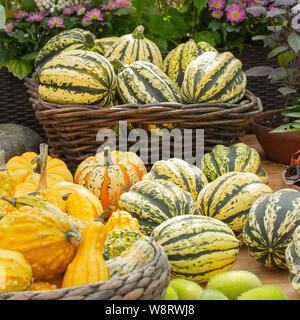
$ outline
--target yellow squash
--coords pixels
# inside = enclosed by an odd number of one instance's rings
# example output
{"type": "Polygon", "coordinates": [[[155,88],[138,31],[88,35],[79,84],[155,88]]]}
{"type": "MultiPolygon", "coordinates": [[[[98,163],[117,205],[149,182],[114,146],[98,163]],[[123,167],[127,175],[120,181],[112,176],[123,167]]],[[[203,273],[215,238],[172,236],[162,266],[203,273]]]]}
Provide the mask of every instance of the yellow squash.
{"type": "Polygon", "coordinates": [[[43,209],[24,206],[17,211],[9,213],[0,219],[0,248],[13,250],[22,253],[31,266],[33,274],[34,280],[45,280],[65,271],[69,263],[71,262],[81,240],[81,233],[71,221],[67,219],[64,215],[43,209]]]}

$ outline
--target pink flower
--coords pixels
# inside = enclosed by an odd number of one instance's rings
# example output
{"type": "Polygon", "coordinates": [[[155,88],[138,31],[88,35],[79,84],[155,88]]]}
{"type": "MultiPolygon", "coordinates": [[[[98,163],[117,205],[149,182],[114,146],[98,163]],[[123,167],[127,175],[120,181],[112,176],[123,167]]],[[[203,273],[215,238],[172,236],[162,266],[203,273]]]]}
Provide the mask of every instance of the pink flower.
{"type": "Polygon", "coordinates": [[[74,12],[73,8],[69,7],[68,8],[64,8],[63,11],[63,15],[72,15],[75,11],[74,12]]]}
{"type": "Polygon", "coordinates": [[[117,2],[113,0],[109,0],[107,5],[103,3],[101,5],[101,9],[104,10],[116,10],[118,7],[117,3],[115,3],[117,2]]]}
{"type": "Polygon", "coordinates": [[[96,9],[89,10],[91,11],[86,12],[85,17],[89,19],[94,20],[103,21],[104,19],[104,14],[99,10],[95,8],[96,9]]]}
{"type": "Polygon", "coordinates": [[[75,12],[76,12],[78,16],[83,15],[85,13],[86,9],[86,4],[82,3],[78,3],[80,4],[76,4],[71,7],[71,8],[75,14],[75,12]]]}
{"type": "Polygon", "coordinates": [[[82,25],[87,26],[92,24],[93,22],[91,19],[85,16],[84,16],[81,21],[82,25]]]}
{"type": "Polygon", "coordinates": [[[9,22],[11,23],[7,23],[4,28],[3,31],[7,34],[11,33],[13,30],[15,26],[13,22],[9,22]]]}
{"type": "Polygon", "coordinates": [[[44,18],[43,14],[38,14],[36,13],[31,15],[25,20],[28,22],[30,21],[41,22],[44,18]]]}
{"type": "Polygon", "coordinates": [[[18,20],[21,20],[28,17],[29,13],[24,10],[18,10],[14,13],[14,17],[18,20]]]}
{"type": "Polygon", "coordinates": [[[225,0],[210,0],[209,3],[209,9],[212,10],[220,10],[224,8],[225,4],[225,0]]]}
{"type": "Polygon", "coordinates": [[[54,17],[50,18],[47,24],[48,24],[49,28],[60,28],[64,27],[64,20],[62,18],[58,17],[54,17]]]}
{"type": "Polygon", "coordinates": [[[86,10],[87,9],[83,6],[81,7],[79,7],[76,11],[77,15],[80,16],[84,14],[85,14],[86,10]]]}
{"type": "Polygon", "coordinates": [[[239,5],[237,4],[231,4],[227,6],[226,9],[227,14],[226,15],[227,21],[232,22],[234,22],[238,23],[246,19],[246,14],[245,10],[239,5]]]}
{"type": "Polygon", "coordinates": [[[217,19],[221,19],[221,18],[223,15],[223,11],[219,10],[213,10],[211,14],[213,17],[217,19]]]}
{"type": "Polygon", "coordinates": [[[132,3],[130,1],[126,0],[116,0],[116,5],[117,3],[118,8],[130,8],[132,7],[132,3]]]}

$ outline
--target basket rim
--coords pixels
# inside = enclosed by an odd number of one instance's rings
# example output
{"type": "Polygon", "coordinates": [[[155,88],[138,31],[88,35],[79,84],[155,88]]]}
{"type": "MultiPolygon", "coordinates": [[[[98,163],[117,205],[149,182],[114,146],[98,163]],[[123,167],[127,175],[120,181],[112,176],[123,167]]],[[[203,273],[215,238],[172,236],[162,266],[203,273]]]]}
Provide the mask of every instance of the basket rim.
{"type": "MultiPolygon", "coordinates": [[[[52,292],[63,293],[67,293],[74,290],[83,289],[90,287],[90,286],[95,287],[110,281],[123,281],[130,277],[132,277],[139,273],[143,273],[147,269],[152,266],[156,268],[158,260],[163,254],[163,258],[167,258],[161,245],[151,239],[148,237],[149,241],[155,250],[155,255],[153,259],[146,265],[142,268],[140,268],[128,274],[123,275],[112,279],[100,281],[88,284],[84,284],[82,285],[63,288],[54,289],[50,290],[30,291],[31,290],[25,291],[18,291],[4,292],[0,292],[0,301],[1,297],[18,296],[18,295],[22,296],[26,295],[26,298],[35,297],[33,296],[47,294],[51,291],[52,292]]],[[[170,273],[170,264],[169,266],[169,275],[170,273]]]]}
{"type": "Polygon", "coordinates": [[[209,108],[215,108],[210,111],[221,111],[217,108],[227,110],[227,112],[234,112],[234,110],[254,108],[256,106],[258,110],[254,113],[259,113],[263,111],[263,107],[261,99],[253,94],[252,92],[246,89],[243,98],[237,103],[227,103],[223,102],[209,103],[199,103],[187,104],[171,102],[163,102],[147,104],[123,104],[110,107],[101,107],[97,105],[77,104],[68,104],[62,105],[55,103],[46,101],[42,99],[38,92],[38,84],[35,77],[34,72],[31,77],[25,78],[25,85],[30,96],[30,100],[33,105],[41,104],[45,107],[46,106],[48,110],[38,111],[50,114],[54,112],[61,114],[70,112],[83,113],[89,114],[89,112],[96,113],[104,113],[108,116],[113,113],[122,111],[125,115],[127,111],[134,111],[139,114],[145,114],[149,113],[153,115],[153,111],[159,111],[164,108],[172,109],[165,112],[174,112],[178,115],[187,112],[195,111],[195,109],[201,109],[202,112],[206,111],[207,112],[209,108]]]}

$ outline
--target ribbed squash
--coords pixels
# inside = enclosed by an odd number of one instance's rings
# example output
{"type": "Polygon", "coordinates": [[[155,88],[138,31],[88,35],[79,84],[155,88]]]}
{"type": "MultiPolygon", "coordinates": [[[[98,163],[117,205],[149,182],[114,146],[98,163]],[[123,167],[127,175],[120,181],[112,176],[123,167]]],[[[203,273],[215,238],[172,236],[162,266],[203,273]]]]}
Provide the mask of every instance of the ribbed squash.
{"type": "Polygon", "coordinates": [[[193,214],[197,213],[195,203],[192,195],[188,192],[183,190],[175,184],[169,181],[161,179],[155,180],[143,180],[133,185],[129,191],[122,194],[119,200],[119,207],[123,210],[128,211],[131,215],[137,219],[142,233],[150,235],[153,229],[164,221],[179,215],[193,214]]]}
{"type": "Polygon", "coordinates": [[[204,173],[210,182],[214,180],[220,176],[226,173],[234,171],[239,172],[249,172],[253,173],[257,175],[261,178],[264,183],[268,184],[268,177],[267,173],[261,166],[260,156],[256,149],[250,147],[243,143],[237,143],[233,145],[228,147],[224,145],[218,145],[214,146],[211,152],[204,154],[201,160],[201,168],[204,173]]]}
{"type": "Polygon", "coordinates": [[[102,107],[106,107],[110,105],[114,98],[116,87],[116,76],[111,65],[105,57],[95,52],[80,50],[73,50],[64,52],[52,59],[43,66],[40,71],[38,92],[43,100],[60,104],[94,104],[102,107]]]}
{"type": "Polygon", "coordinates": [[[300,224],[300,193],[292,189],[282,189],[270,194],[262,197],[255,201],[249,212],[249,215],[243,231],[243,238],[244,242],[248,247],[249,252],[253,258],[262,263],[265,267],[274,268],[287,269],[287,264],[285,258],[285,250],[292,240],[294,231],[300,224]]]}
{"type": "Polygon", "coordinates": [[[211,51],[205,52],[199,56],[189,64],[185,72],[181,88],[181,93],[183,102],[188,104],[195,103],[213,103],[217,102],[224,103],[235,103],[241,100],[244,95],[247,81],[246,76],[243,70],[241,61],[233,56],[232,52],[225,52],[221,53],[211,51]]]}
{"type": "Polygon", "coordinates": [[[71,261],[81,240],[81,234],[74,224],[69,221],[64,215],[43,209],[35,208],[25,206],[20,208],[17,212],[11,212],[0,219],[0,248],[21,252],[32,268],[33,276],[35,280],[45,280],[65,271],[68,265],[71,261]]]}
{"type": "Polygon", "coordinates": [[[298,292],[300,292],[300,226],[298,226],[295,230],[292,241],[290,243],[286,249],[285,253],[285,257],[286,261],[289,271],[289,278],[292,288],[298,292]]]}
{"type": "Polygon", "coordinates": [[[111,47],[107,49],[105,53],[105,57],[111,61],[117,59],[121,61],[125,64],[130,64],[136,61],[146,61],[151,63],[155,65],[161,69],[163,68],[163,62],[161,53],[159,49],[155,43],[144,36],[144,27],[141,25],[134,30],[132,34],[127,34],[120,37],[111,47]]]}
{"type": "Polygon", "coordinates": [[[15,191],[15,181],[11,173],[7,168],[5,165],[5,152],[4,150],[0,150],[0,215],[2,215],[6,214],[12,210],[13,209],[12,207],[7,201],[1,200],[1,197],[13,198],[15,191]]]}
{"type": "Polygon", "coordinates": [[[173,159],[157,161],[152,167],[149,173],[144,176],[142,180],[147,180],[164,179],[172,182],[179,186],[182,189],[191,193],[195,201],[197,198],[198,194],[202,189],[208,182],[206,177],[202,171],[197,167],[186,162],[186,161],[176,158],[171,158],[173,159]]]}
{"type": "Polygon", "coordinates": [[[79,164],[75,173],[75,182],[87,188],[99,198],[104,210],[111,206],[118,207],[118,201],[121,194],[126,191],[137,182],[141,180],[143,176],[147,171],[145,166],[140,158],[135,153],[129,152],[121,152],[117,150],[110,151],[108,147],[102,152],[98,153],[94,156],[89,157],[79,164]]]}
{"type": "Polygon", "coordinates": [[[123,252],[119,257],[112,259],[106,261],[107,268],[108,268],[111,279],[124,275],[131,273],[143,267],[149,263],[154,259],[155,255],[155,251],[153,246],[149,240],[146,238],[142,240],[137,240],[128,250],[123,252]]]}
{"type": "Polygon", "coordinates": [[[128,229],[132,231],[139,231],[139,226],[138,221],[136,218],[132,217],[130,213],[122,210],[115,210],[110,216],[106,224],[106,229],[108,234],[112,231],[117,229],[118,230],[128,229]]]}
{"type": "Polygon", "coordinates": [[[105,243],[103,254],[105,259],[108,260],[114,258],[118,256],[123,252],[127,250],[138,240],[144,238],[143,234],[140,232],[136,230],[131,230],[128,228],[124,228],[122,229],[115,229],[113,230],[109,233],[105,243]]]}
{"type": "Polygon", "coordinates": [[[72,29],[63,31],[57,35],[52,37],[44,46],[40,51],[35,60],[34,64],[36,68],[40,67],[53,58],[59,54],[64,51],[74,50],[78,49],[83,50],[94,50],[97,52],[103,52],[103,45],[95,45],[96,38],[93,33],[83,29],[77,28],[72,29]]]}
{"type": "Polygon", "coordinates": [[[230,270],[237,258],[239,252],[240,242],[234,235],[230,227],[221,221],[209,217],[196,215],[186,215],[174,217],[168,220],[156,227],[151,234],[151,239],[155,241],[162,246],[168,257],[171,267],[171,278],[182,278],[194,281],[200,283],[205,282],[214,275],[230,270]]]}
{"type": "Polygon", "coordinates": [[[171,78],[180,90],[184,76],[184,74],[189,64],[201,54],[207,51],[212,51],[216,52],[217,50],[209,44],[203,41],[197,43],[192,39],[184,43],[180,43],[177,47],[170,51],[166,57],[163,62],[163,71],[171,78]]]}
{"type": "Polygon", "coordinates": [[[257,199],[265,195],[273,192],[271,188],[264,184],[258,176],[252,173],[230,172],[221,176],[204,187],[199,194],[196,203],[197,207],[199,210],[200,214],[220,220],[230,226],[238,238],[242,237],[241,233],[247,220],[250,208],[257,199]]]}
{"type": "MultiPolygon", "coordinates": [[[[27,152],[19,156],[13,157],[7,162],[6,166],[12,174],[14,179],[16,183],[16,193],[18,193],[18,190],[25,188],[25,185],[19,188],[19,184],[25,182],[29,184],[33,184],[34,191],[38,186],[40,181],[41,165],[41,161],[40,156],[33,152],[27,152]]],[[[60,181],[64,181],[73,182],[73,177],[66,164],[62,160],[48,156],[47,161],[47,184],[50,188],[54,184],[60,181]]]]}
{"type": "Polygon", "coordinates": [[[63,279],[62,288],[77,286],[84,284],[94,283],[99,281],[108,280],[110,277],[102,252],[103,252],[105,240],[107,235],[104,224],[99,221],[88,222],[82,234],[82,241],[78,249],[74,258],[68,267],[63,279]]]}
{"type": "Polygon", "coordinates": [[[31,284],[33,280],[32,275],[32,271],[31,267],[24,257],[20,252],[9,250],[0,249],[0,292],[23,291],[30,290],[31,284]]]}
{"type": "MultiPolygon", "coordinates": [[[[180,103],[181,101],[180,93],[178,89],[171,79],[159,68],[155,65],[149,62],[141,61],[136,61],[127,66],[117,59],[110,62],[118,69],[117,82],[117,93],[121,100],[125,104],[150,104],[162,102],[169,102],[180,103]]],[[[173,129],[173,123],[165,123],[160,125],[150,124],[147,126],[149,130],[153,131],[162,136],[161,128],[165,128],[169,130],[173,129]]]]}

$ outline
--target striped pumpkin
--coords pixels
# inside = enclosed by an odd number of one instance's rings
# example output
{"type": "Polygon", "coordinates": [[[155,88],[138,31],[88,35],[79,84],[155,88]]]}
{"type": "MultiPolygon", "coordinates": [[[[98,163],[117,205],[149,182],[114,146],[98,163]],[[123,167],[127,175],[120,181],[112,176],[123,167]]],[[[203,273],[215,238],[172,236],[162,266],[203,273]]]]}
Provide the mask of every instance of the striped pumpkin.
{"type": "Polygon", "coordinates": [[[202,171],[197,167],[186,162],[186,161],[176,158],[171,158],[173,159],[157,161],[152,167],[149,173],[144,176],[143,180],[149,179],[148,180],[164,179],[172,182],[179,186],[182,189],[191,193],[195,201],[197,198],[198,194],[202,189],[208,182],[206,177],[202,171]]]}
{"type": "Polygon", "coordinates": [[[111,61],[117,59],[121,61],[125,64],[130,64],[136,61],[147,61],[153,63],[161,69],[163,68],[163,62],[161,53],[159,49],[155,43],[148,39],[144,35],[144,27],[141,25],[136,28],[132,34],[127,34],[119,38],[111,47],[106,50],[105,57],[111,61]]]}
{"type": "Polygon", "coordinates": [[[285,253],[285,257],[286,261],[289,271],[289,277],[292,288],[296,290],[296,291],[300,293],[300,226],[295,229],[295,230],[292,241],[291,242],[286,249],[285,253]]]}
{"type": "Polygon", "coordinates": [[[218,51],[209,44],[203,41],[197,43],[192,39],[184,43],[180,44],[175,48],[169,52],[169,53],[166,57],[163,62],[163,70],[175,83],[180,90],[185,72],[189,64],[201,54],[207,51],[218,51]]]}
{"type": "Polygon", "coordinates": [[[175,217],[164,222],[154,229],[150,238],[162,246],[168,257],[171,267],[171,278],[182,278],[201,283],[208,281],[214,275],[230,270],[237,258],[239,252],[240,242],[234,235],[232,231],[226,224],[221,221],[208,217],[196,215],[184,215],[175,217]]]}
{"type": "Polygon", "coordinates": [[[47,62],[63,51],[68,50],[90,50],[95,51],[102,54],[104,53],[104,49],[102,44],[95,44],[96,36],[95,38],[94,34],[86,30],[78,28],[74,28],[72,29],[63,31],[49,40],[40,51],[37,56],[34,63],[35,68],[39,68],[47,62]]]}
{"type": "Polygon", "coordinates": [[[264,184],[258,176],[252,173],[229,172],[218,178],[204,187],[199,194],[196,203],[197,207],[199,210],[200,214],[220,220],[230,226],[238,238],[241,238],[243,228],[247,220],[249,211],[254,202],[260,197],[273,192],[271,188],[264,184]]]}
{"type": "Polygon", "coordinates": [[[256,174],[261,178],[264,183],[268,184],[268,176],[266,171],[261,167],[261,163],[259,154],[256,149],[250,147],[243,143],[237,143],[233,145],[228,147],[223,145],[218,145],[214,146],[211,152],[204,154],[201,160],[201,168],[204,173],[210,182],[214,180],[225,173],[234,171],[239,172],[250,172],[256,174]]]}
{"type": "Polygon", "coordinates": [[[205,52],[199,56],[189,64],[186,70],[182,84],[181,91],[182,98],[185,103],[213,103],[217,102],[224,103],[234,103],[240,101],[244,95],[247,81],[246,76],[243,70],[241,61],[233,56],[232,52],[225,52],[221,53],[209,51],[211,52],[205,52]]]}
{"type": "Polygon", "coordinates": [[[80,50],[65,51],[51,60],[42,67],[40,73],[39,94],[43,100],[60,104],[95,104],[105,108],[110,105],[114,97],[116,88],[116,76],[110,63],[101,55],[95,52],[80,50]]]}
{"type": "Polygon", "coordinates": [[[275,268],[286,269],[285,250],[292,240],[293,234],[297,226],[300,226],[300,192],[295,190],[285,188],[260,198],[254,203],[249,213],[249,216],[244,228],[243,233],[244,243],[248,246],[249,254],[268,268],[275,268]]]}
{"type": "Polygon", "coordinates": [[[135,153],[129,152],[121,152],[117,150],[110,152],[110,148],[106,148],[104,151],[99,153],[94,156],[89,157],[79,164],[74,177],[75,183],[79,184],[87,188],[99,198],[104,210],[111,206],[118,207],[118,201],[121,194],[129,190],[132,185],[141,180],[143,176],[147,171],[142,161],[135,153]]]}
{"type": "MultiPolygon", "coordinates": [[[[124,104],[149,104],[163,102],[171,102],[180,103],[181,100],[180,93],[176,86],[168,76],[154,64],[144,61],[137,61],[127,66],[117,59],[111,62],[118,69],[117,82],[117,92],[119,97],[124,104]]],[[[163,135],[161,129],[165,128],[169,130],[173,130],[173,124],[169,123],[157,125],[153,124],[147,126],[149,130],[159,135],[163,135]]]]}
{"type": "Polygon", "coordinates": [[[194,200],[190,193],[183,190],[173,183],[169,181],[161,179],[158,179],[153,181],[149,180],[143,180],[135,184],[129,191],[121,195],[119,201],[119,207],[123,210],[127,211],[138,220],[141,232],[147,235],[150,235],[154,228],[166,220],[179,215],[193,214],[197,213],[194,200]]]}

